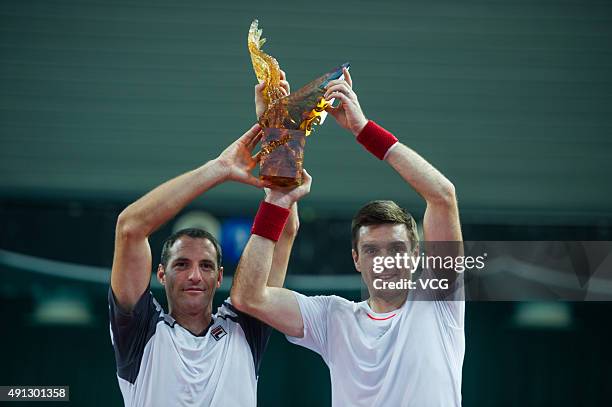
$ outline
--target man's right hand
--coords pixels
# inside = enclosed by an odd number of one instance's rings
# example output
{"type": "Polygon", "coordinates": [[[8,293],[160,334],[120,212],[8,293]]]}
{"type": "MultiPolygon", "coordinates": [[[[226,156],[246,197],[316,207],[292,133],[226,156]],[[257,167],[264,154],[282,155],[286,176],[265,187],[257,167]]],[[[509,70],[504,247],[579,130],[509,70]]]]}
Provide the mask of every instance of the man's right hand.
{"type": "Polygon", "coordinates": [[[290,208],[293,204],[309,193],[312,181],[312,178],[304,168],[302,175],[303,181],[301,185],[293,188],[273,189],[271,188],[266,195],[265,201],[272,204],[286,208],[290,208]]]}
{"type": "Polygon", "coordinates": [[[243,135],[224,150],[213,162],[220,174],[222,181],[230,180],[252,185],[260,188],[266,186],[265,182],[252,175],[252,171],[257,164],[259,159],[257,155],[253,156],[252,153],[254,149],[263,136],[263,132],[259,124],[255,124],[243,135]]]}

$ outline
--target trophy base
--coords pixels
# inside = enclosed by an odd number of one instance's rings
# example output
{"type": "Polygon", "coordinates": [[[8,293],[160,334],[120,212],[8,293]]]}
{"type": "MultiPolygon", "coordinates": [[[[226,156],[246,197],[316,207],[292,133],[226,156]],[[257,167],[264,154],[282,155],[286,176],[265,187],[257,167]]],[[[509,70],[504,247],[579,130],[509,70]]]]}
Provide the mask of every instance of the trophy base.
{"type": "Polygon", "coordinates": [[[273,128],[265,128],[262,140],[262,146],[260,158],[260,167],[259,176],[261,180],[267,181],[276,186],[281,187],[293,187],[301,185],[302,179],[303,158],[305,142],[305,131],[300,130],[273,128]]]}
{"type": "Polygon", "coordinates": [[[273,176],[261,175],[260,178],[261,180],[269,182],[276,186],[281,187],[294,187],[302,185],[302,179],[300,178],[283,177],[277,176],[273,176]]]}

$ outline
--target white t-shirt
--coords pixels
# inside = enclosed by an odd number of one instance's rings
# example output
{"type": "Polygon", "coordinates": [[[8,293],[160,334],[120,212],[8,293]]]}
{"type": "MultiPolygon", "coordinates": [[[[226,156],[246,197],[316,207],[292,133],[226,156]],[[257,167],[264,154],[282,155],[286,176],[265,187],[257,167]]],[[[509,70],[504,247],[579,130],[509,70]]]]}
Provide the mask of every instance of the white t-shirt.
{"type": "Polygon", "coordinates": [[[170,315],[166,314],[148,289],[142,296],[131,313],[125,313],[117,306],[113,293],[109,289],[109,302],[111,337],[116,359],[118,381],[126,407],[152,406],[239,407],[243,406],[254,407],[257,403],[256,390],[259,365],[272,329],[258,320],[238,311],[226,300],[212,319],[207,329],[198,337],[177,323],[170,315]]]}
{"type": "Polygon", "coordinates": [[[465,350],[464,327],[465,302],[461,301],[406,301],[401,308],[388,313],[380,314],[373,311],[366,301],[356,303],[337,296],[319,296],[309,297],[296,293],[304,324],[304,338],[286,336],[290,342],[306,347],[321,355],[330,370],[332,393],[332,406],[403,407],[448,407],[461,405],[461,374],[465,350]]]}

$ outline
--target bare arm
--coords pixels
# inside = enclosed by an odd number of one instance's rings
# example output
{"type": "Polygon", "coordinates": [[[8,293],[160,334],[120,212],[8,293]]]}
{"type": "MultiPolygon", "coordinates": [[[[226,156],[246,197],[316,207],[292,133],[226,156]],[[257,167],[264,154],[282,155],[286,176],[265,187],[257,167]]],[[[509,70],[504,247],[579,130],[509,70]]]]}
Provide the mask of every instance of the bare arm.
{"type": "Polygon", "coordinates": [[[261,136],[259,134],[260,127],[256,125],[226,149],[220,156],[198,168],[164,183],[130,205],[119,215],[116,227],[115,248],[111,279],[111,287],[118,303],[124,310],[130,311],[149,284],[152,265],[152,258],[148,238],[158,228],[171,219],[190,202],[209,189],[222,182],[232,180],[262,187],[263,183],[250,174],[256,163],[250,154],[261,136]]]}
{"type": "MultiPolygon", "coordinates": [[[[427,206],[423,222],[425,241],[462,241],[456,196],[453,184],[429,163],[414,151],[399,142],[390,150],[385,159],[399,174],[426,202],[427,206]]],[[[349,72],[345,69],[344,74],[345,80],[330,81],[325,95],[327,99],[337,98],[342,103],[337,107],[328,110],[342,127],[352,132],[355,137],[361,132],[368,122],[362,111],[356,94],[352,89],[352,81],[349,72]]]]}
{"type": "MultiPolygon", "coordinates": [[[[235,307],[263,321],[283,333],[294,337],[303,337],[303,321],[298,303],[292,291],[284,288],[270,286],[269,281],[271,269],[273,265],[273,257],[275,246],[278,250],[278,243],[257,235],[252,235],[244,251],[236,272],[231,293],[231,300],[235,307]]],[[[290,192],[272,191],[266,196],[266,201],[289,209],[300,198],[310,190],[311,177],[304,171],[304,183],[290,192]]]]}
{"type": "Polygon", "coordinates": [[[249,314],[287,335],[303,337],[303,322],[298,303],[292,291],[281,287],[273,287],[266,284],[270,272],[275,242],[257,235],[252,235],[243,253],[235,275],[231,293],[232,304],[241,311],[249,314]]]}
{"type": "Polygon", "coordinates": [[[275,246],[272,261],[270,274],[267,281],[267,285],[270,287],[282,287],[284,284],[290,256],[294,241],[299,227],[299,223],[297,207],[297,202],[291,206],[291,212],[281,236],[275,246]]]}
{"type": "Polygon", "coordinates": [[[453,184],[429,163],[414,151],[399,142],[389,153],[386,160],[419,195],[425,200],[427,205],[423,221],[424,235],[426,241],[450,241],[457,242],[462,240],[457,201],[453,184]]]}
{"type": "MultiPolygon", "coordinates": [[[[423,220],[424,240],[420,249],[430,256],[455,257],[463,255],[462,236],[459,217],[458,207],[453,184],[429,163],[414,151],[401,143],[397,143],[388,154],[386,160],[402,177],[427,202],[423,220]]],[[[444,269],[433,268],[428,270],[436,277],[446,279],[450,282],[455,282],[460,274],[444,269]]],[[[461,298],[463,291],[455,291],[454,286],[448,291],[432,290],[428,292],[441,298],[461,298]]]]}
{"type": "MultiPolygon", "coordinates": [[[[194,199],[219,183],[231,180],[262,187],[263,183],[250,174],[257,161],[250,155],[261,137],[259,125],[255,125],[239,139],[227,148],[220,156],[198,168],[177,177],[159,186],[126,208],[119,216],[116,227],[115,249],[111,279],[111,286],[119,305],[129,312],[149,284],[152,265],[152,258],[148,238],[156,230],[172,218],[194,199]]],[[[282,286],[293,240],[297,231],[297,221],[294,216],[279,244],[278,253],[274,255],[274,265],[270,280],[271,285],[282,286]]],[[[255,86],[255,105],[257,116],[262,114],[266,107],[261,92],[263,84],[255,86]]],[[[289,85],[282,71],[281,86],[284,93],[289,94],[289,85]]]]}
{"type": "MultiPolygon", "coordinates": [[[[292,206],[290,216],[280,238],[275,247],[272,262],[271,271],[268,280],[268,286],[273,287],[283,287],[291,251],[299,226],[299,222],[297,210],[297,204],[292,206]]],[[[267,107],[262,92],[265,87],[265,82],[262,81],[254,87],[254,93],[256,113],[258,119],[265,111],[267,107]]],[[[285,96],[290,93],[290,85],[286,78],[285,72],[281,70],[280,81],[281,93],[285,96]]],[[[266,188],[266,196],[271,191],[266,188]]]]}

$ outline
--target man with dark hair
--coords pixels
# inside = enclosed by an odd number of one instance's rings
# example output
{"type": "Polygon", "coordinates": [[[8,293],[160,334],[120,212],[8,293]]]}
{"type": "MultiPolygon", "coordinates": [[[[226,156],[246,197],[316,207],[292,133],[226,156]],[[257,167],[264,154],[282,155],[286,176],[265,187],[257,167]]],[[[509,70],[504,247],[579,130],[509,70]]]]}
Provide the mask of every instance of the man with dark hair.
{"type": "MultiPolygon", "coordinates": [[[[287,209],[309,191],[307,187],[301,186],[289,191],[275,190],[268,194],[256,217],[251,236],[236,272],[231,297],[236,308],[248,313],[284,333],[290,342],[306,347],[321,355],[330,370],[333,406],[394,406],[459,406],[461,402],[461,372],[465,348],[464,339],[464,301],[454,301],[461,298],[461,280],[452,269],[447,277],[456,288],[457,297],[432,295],[417,298],[415,290],[390,288],[412,278],[413,269],[391,264],[378,274],[374,269],[377,259],[408,255],[415,259],[420,252],[414,219],[392,201],[374,201],[360,209],[352,223],[353,259],[356,270],[360,273],[369,293],[368,300],[357,303],[335,296],[306,296],[283,288],[266,285],[275,244],[272,232],[280,228],[287,216],[287,209]],[[382,283],[391,283],[382,288],[376,285],[382,283]]],[[[342,104],[329,110],[340,125],[351,132],[366,149],[393,167],[399,174],[427,203],[423,223],[425,245],[439,248],[438,242],[455,242],[454,247],[459,248],[462,238],[456,197],[453,184],[418,154],[400,142],[390,133],[363,115],[348,72],[344,71],[345,80],[330,81],[325,95],[326,99],[339,99],[342,104]]],[[[424,275],[440,270],[423,270],[424,275]]]]}
{"type": "Polygon", "coordinates": [[[404,224],[406,228],[411,245],[414,247],[418,244],[418,233],[416,224],[412,216],[394,202],[389,200],[376,200],[364,205],[353,218],[351,228],[352,246],[353,250],[357,250],[359,239],[358,233],[360,228],[364,226],[368,226],[380,224],[404,224]]]}
{"type": "MultiPolygon", "coordinates": [[[[200,229],[183,229],[169,237],[164,244],[160,263],[157,267],[157,278],[164,287],[169,309],[166,313],[155,299],[149,288],[152,260],[148,237],[196,198],[220,183],[234,181],[262,188],[264,184],[250,173],[257,163],[251,153],[262,136],[259,125],[255,125],[214,159],[157,187],[130,205],[119,215],[116,228],[115,249],[109,294],[109,305],[111,337],[115,353],[118,381],[126,406],[232,406],[256,406],[256,389],[260,362],[270,334],[270,328],[260,321],[237,310],[227,299],[214,315],[212,311],[213,297],[223,278],[221,246],[212,234],[200,229]]],[[[298,228],[297,209],[293,204],[289,221],[279,235],[278,244],[274,250],[271,271],[266,281],[267,286],[282,287],[292,244],[298,228]]],[[[262,99],[256,88],[256,108],[260,112],[262,99]]],[[[289,85],[282,79],[287,94],[289,85]]]]}
{"type": "Polygon", "coordinates": [[[178,239],[184,236],[192,238],[208,239],[213,245],[217,254],[217,264],[222,265],[222,249],[217,239],[210,232],[196,228],[186,228],[178,231],[166,238],[162,246],[162,252],[160,258],[160,263],[164,268],[167,266],[171,251],[171,248],[178,239]]]}

